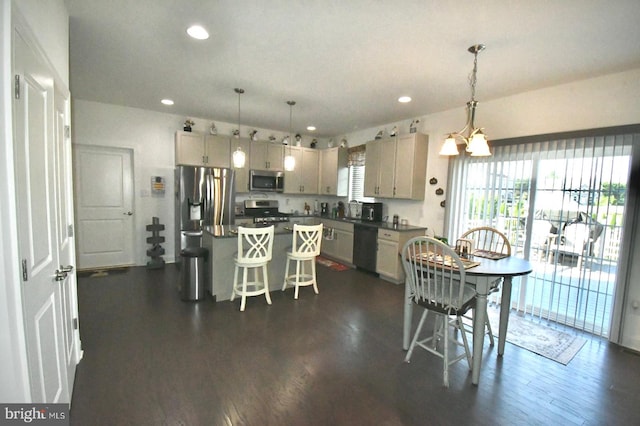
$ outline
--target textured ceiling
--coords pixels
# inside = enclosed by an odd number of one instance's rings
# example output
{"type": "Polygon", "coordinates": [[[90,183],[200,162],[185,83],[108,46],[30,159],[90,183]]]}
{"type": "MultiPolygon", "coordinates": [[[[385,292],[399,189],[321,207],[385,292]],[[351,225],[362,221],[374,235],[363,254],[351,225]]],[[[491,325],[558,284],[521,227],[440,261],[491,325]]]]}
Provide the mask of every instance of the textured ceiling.
{"type": "Polygon", "coordinates": [[[293,130],[307,135],[306,125],[316,125],[318,137],[338,136],[353,131],[464,106],[470,95],[468,77],[473,65],[473,55],[466,48],[479,42],[488,46],[479,56],[476,99],[481,102],[516,93],[640,67],[640,0],[539,0],[441,1],[311,0],[134,0],[66,0],[70,16],[70,85],[74,98],[236,123],[238,98],[232,88],[241,87],[246,91],[242,98],[242,126],[287,131],[289,124],[288,100],[298,101],[293,110],[293,130]],[[196,41],[186,36],[185,29],[194,22],[206,27],[211,35],[207,41],[196,41]],[[410,95],[414,100],[407,105],[396,102],[400,95],[410,95]],[[162,98],[172,98],[176,104],[170,108],[160,104],[162,98]]]}

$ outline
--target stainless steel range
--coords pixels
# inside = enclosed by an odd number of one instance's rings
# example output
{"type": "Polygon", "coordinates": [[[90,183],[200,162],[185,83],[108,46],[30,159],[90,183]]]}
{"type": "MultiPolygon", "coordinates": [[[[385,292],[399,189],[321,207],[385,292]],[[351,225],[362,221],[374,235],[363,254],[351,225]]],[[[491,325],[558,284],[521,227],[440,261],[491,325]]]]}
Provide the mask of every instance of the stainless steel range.
{"type": "Polygon", "coordinates": [[[289,222],[289,214],[279,212],[279,204],[277,200],[245,200],[244,205],[245,215],[253,218],[253,222],[259,224],[269,224],[285,222],[289,222]]]}

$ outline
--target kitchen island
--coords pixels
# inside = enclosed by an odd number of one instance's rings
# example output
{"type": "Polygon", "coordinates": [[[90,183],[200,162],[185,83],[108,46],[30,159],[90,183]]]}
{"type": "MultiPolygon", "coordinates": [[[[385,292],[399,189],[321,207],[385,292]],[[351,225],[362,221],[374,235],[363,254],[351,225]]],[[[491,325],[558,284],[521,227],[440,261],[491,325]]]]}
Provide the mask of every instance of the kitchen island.
{"type": "MultiPolygon", "coordinates": [[[[209,276],[210,280],[208,289],[215,301],[225,301],[231,298],[235,267],[234,256],[237,252],[237,225],[217,225],[205,227],[203,235],[203,246],[209,250],[209,276]]],[[[268,266],[268,282],[270,291],[281,290],[284,278],[286,263],[286,252],[291,249],[293,225],[285,223],[274,224],[274,240],[272,252],[272,259],[268,266]]],[[[243,227],[256,227],[252,223],[243,227]]]]}

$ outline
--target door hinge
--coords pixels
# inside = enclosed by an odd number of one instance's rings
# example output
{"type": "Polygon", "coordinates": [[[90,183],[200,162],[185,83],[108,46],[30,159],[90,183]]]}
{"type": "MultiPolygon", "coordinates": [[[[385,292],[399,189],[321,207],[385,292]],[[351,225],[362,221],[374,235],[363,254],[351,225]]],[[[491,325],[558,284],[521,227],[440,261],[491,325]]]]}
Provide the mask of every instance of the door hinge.
{"type": "Polygon", "coordinates": [[[26,259],[22,259],[21,265],[22,267],[22,273],[23,281],[28,281],[27,262],[27,260],[26,259]]]}
{"type": "Polygon", "coordinates": [[[15,99],[20,99],[20,75],[16,74],[14,78],[14,93],[15,99]]]}
{"type": "Polygon", "coordinates": [[[69,139],[70,137],[70,127],[69,125],[65,125],[64,128],[64,134],[66,139],[69,139]]]}
{"type": "Polygon", "coordinates": [[[68,227],[68,237],[73,237],[74,235],[74,225],[72,224],[71,223],[68,227]]]}
{"type": "Polygon", "coordinates": [[[77,330],[79,325],[78,322],[78,318],[73,318],[73,329],[76,330],[77,330]]]}

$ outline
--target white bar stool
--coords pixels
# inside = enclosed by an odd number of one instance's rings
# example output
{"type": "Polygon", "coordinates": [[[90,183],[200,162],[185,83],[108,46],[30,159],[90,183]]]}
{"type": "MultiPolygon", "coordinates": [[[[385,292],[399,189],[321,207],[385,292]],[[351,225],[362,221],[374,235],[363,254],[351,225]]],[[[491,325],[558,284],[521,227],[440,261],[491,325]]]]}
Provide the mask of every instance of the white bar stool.
{"type": "Polygon", "coordinates": [[[269,292],[267,264],[272,258],[272,251],[274,236],[274,225],[268,227],[254,228],[238,227],[238,250],[234,258],[235,264],[234,278],[232,294],[230,300],[233,301],[236,295],[241,296],[241,300],[240,311],[244,311],[247,296],[254,296],[264,294],[268,304],[272,304],[269,292]],[[253,281],[248,281],[248,273],[249,269],[253,269],[253,281]],[[243,268],[242,281],[238,282],[239,268],[243,268]],[[262,272],[262,277],[260,280],[260,269],[262,272]]]}
{"type": "Polygon", "coordinates": [[[299,287],[304,286],[313,285],[314,291],[318,295],[315,259],[320,254],[322,233],[323,225],[304,225],[294,224],[292,248],[287,254],[285,274],[282,290],[283,292],[289,284],[295,287],[294,299],[298,299],[299,287]],[[289,275],[289,269],[291,261],[296,261],[295,273],[289,275]],[[310,263],[310,272],[306,271],[305,263],[310,263]]]}

